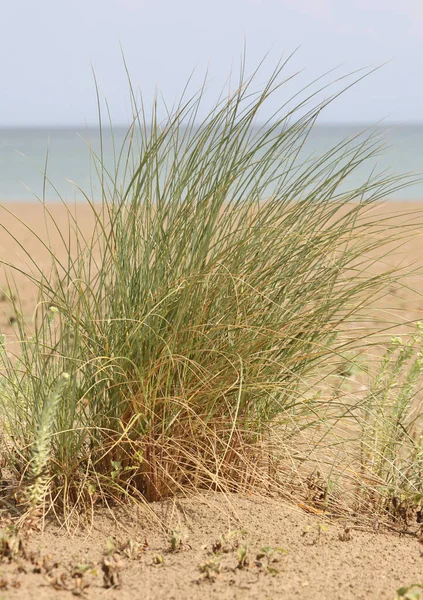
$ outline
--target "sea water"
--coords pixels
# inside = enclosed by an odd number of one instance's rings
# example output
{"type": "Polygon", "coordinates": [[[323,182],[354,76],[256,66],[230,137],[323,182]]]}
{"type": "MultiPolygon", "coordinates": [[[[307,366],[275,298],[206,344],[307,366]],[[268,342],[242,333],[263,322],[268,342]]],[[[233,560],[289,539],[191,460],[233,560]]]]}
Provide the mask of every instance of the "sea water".
{"type": "MultiPolygon", "coordinates": [[[[101,196],[96,169],[96,163],[91,150],[100,155],[100,134],[97,128],[8,128],[0,129],[0,202],[29,202],[44,197],[46,201],[84,201],[85,195],[97,201],[101,196]]],[[[352,173],[344,184],[344,189],[358,187],[373,173],[398,174],[414,172],[418,176],[422,174],[421,180],[414,185],[400,189],[388,195],[387,199],[404,200],[423,199],[423,124],[383,125],[377,131],[386,146],[383,152],[365,162],[352,173]]],[[[344,140],[354,138],[367,129],[364,125],[321,125],[314,126],[308,137],[298,160],[311,164],[326,152],[344,140]]],[[[127,129],[119,126],[112,131],[103,129],[103,162],[110,173],[115,172],[120,149],[124,142],[127,129]]]]}

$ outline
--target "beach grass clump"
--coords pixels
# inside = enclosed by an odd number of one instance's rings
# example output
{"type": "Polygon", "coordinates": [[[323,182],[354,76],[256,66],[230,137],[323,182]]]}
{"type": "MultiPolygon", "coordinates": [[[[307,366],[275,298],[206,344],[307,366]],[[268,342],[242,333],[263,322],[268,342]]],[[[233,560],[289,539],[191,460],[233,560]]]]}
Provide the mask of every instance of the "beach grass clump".
{"type": "MultiPolygon", "coordinates": [[[[304,150],[309,133],[329,100],[320,103],[309,90],[284,102],[270,118],[257,125],[271,97],[283,95],[285,65],[280,66],[260,92],[254,92],[255,78],[242,77],[238,88],[199,121],[205,89],[189,100],[184,99],[161,121],[158,104],[154,102],[150,118],[134,96],[134,121],[113,165],[105,165],[101,148],[92,150],[102,198],[83,192],[93,214],[93,235],[84,236],[72,209],[67,203],[69,228],[60,232],[67,259],[63,260],[46,241],[51,257],[50,270],[33,263],[28,277],[38,286],[39,300],[33,323],[27,326],[18,299],[13,299],[19,352],[11,344],[3,355],[1,399],[4,423],[12,448],[7,466],[17,481],[34,487],[34,477],[44,477],[36,489],[37,504],[42,489],[56,510],[131,497],[151,501],[189,489],[250,490],[267,474],[272,432],[288,425],[294,430],[321,425],[330,405],[309,392],[316,381],[325,379],[339,353],[366,340],[366,304],[374,301],[396,274],[371,270],[385,244],[408,234],[406,230],[392,230],[371,211],[374,204],[408,181],[386,174],[370,173],[359,187],[349,185],[349,176],[380,151],[380,139],[371,133],[339,144],[320,156],[308,157],[304,150]]],[[[47,227],[58,228],[44,202],[47,227]]]]}

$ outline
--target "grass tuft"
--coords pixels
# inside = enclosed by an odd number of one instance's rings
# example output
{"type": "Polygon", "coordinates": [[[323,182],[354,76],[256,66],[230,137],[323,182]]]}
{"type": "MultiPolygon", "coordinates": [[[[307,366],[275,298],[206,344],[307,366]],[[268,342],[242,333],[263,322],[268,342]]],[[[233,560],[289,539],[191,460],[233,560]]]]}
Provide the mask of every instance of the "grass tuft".
{"type": "MultiPolygon", "coordinates": [[[[371,173],[358,188],[349,184],[351,174],[364,167],[382,148],[375,132],[343,142],[319,157],[306,157],[307,137],[328,101],[318,103],[319,88],[280,102],[271,119],[257,125],[271,98],[284,94],[285,65],[279,66],[261,91],[254,91],[255,77],[246,78],[242,69],[239,87],[199,122],[205,89],[190,99],[183,98],[163,122],[155,101],[150,118],[133,93],[134,121],[112,167],[104,163],[102,149],[92,152],[101,190],[101,202],[85,193],[94,224],[91,236],[84,235],[76,216],[68,204],[68,231],[59,230],[45,202],[43,206],[48,231],[59,231],[64,252],[56,253],[49,241],[43,243],[51,258],[51,269],[41,269],[27,252],[32,269],[28,276],[38,287],[39,301],[33,323],[26,323],[18,295],[8,292],[15,313],[19,350],[14,357],[10,345],[2,355],[3,384],[0,400],[12,447],[8,465],[17,480],[27,482],[30,504],[39,505],[49,493],[53,510],[67,514],[76,507],[134,499],[152,501],[192,489],[251,491],[270,475],[274,434],[286,431],[286,445],[292,432],[316,431],[341,416],[339,394],[324,402],[315,385],[329,376],[338,357],[366,344],[370,314],[365,311],[397,276],[390,268],[378,273],[373,267],[389,245],[408,236],[414,224],[399,230],[380,220],[372,208],[389,193],[411,182],[413,178],[371,173]]],[[[376,401],[386,421],[372,421],[373,442],[364,442],[366,452],[379,457],[375,469],[380,475],[397,450],[399,425],[422,366],[419,357],[393,405],[384,390],[389,389],[388,361],[363,406],[365,416],[376,401]]],[[[397,359],[397,368],[414,350],[405,345],[397,359]]],[[[283,460],[296,462],[291,452],[283,460]]]]}

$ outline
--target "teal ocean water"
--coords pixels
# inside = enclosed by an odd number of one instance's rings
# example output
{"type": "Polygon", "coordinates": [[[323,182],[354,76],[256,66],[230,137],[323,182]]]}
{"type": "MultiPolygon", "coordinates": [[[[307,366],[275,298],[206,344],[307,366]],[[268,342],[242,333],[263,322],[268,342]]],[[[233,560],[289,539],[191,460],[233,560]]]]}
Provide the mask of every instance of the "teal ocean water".
{"type": "MultiPolygon", "coordinates": [[[[8,129],[0,129],[0,202],[14,201],[34,201],[43,194],[44,172],[48,150],[47,172],[50,183],[45,186],[45,197],[47,201],[58,201],[60,196],[67,201],[83,201],[83,194],[77,189],[77,185],[88,194],[90,198],[99,199],[99,188],[92,184],[96,179],[93,162],[90,158],[90,144],[95,150],[99,150],[99,132],[95,129],[73,129],[69,128],[37,129],[8,129]]],[[[374,169],[378,172],[387,171],[396,174],[410,172],[423,173],[423,124],[382,126],[378,131],[382,134],[387,147],[382,153],[359,168],[349,180],[347,185],[356,186],[362,184],[374,169]]],[[[312,130],[301,156],[308,158],[319,156],[343,140],[360,134],[366,128],[362,126],[333,125],[318,125],[312,130]]],[[[391,194],[390,199],[402,200],[423,199],[423,176],[421,182],[391,194]]],[[[104,162],[110,168],[113,164],[114,149],[111,133],[107,129],[104,133],[104,162]]],[[[127,131],[123,128],[118,128],[113,131],[115,148],[119,149],[127,131]]]]}

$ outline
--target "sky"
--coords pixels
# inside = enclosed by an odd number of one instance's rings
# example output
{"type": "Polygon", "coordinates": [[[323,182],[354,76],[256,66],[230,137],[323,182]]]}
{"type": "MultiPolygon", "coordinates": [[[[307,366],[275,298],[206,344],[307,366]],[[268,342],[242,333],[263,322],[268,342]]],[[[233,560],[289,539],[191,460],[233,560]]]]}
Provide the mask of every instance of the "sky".
{"type": "Polygon", "coordinates": [[[181,93],[191,75],[191,90],[196,91],[208,71],[207,100],[212,105],[224,87],[230,73],[237,73],[245,43],[247,72],[251,72],[267,53],[267,57],[257,77],[257,88],[263,85],[279,60],[297,50],[286,69],[287,75],[301,70],[297,78],[282,89],[269,107],[269,112],[298,89],[322,74],[334,69],[325,79],[327,83],[361,68],[371,69],[384,65],[354,86],[327,108],[322,116],[322,122],[373,123],[382,119],[391,122],[423,121],[421,61],[423,54],[423,0],[37,0],[2,0],[2,30],[0,38],[0,126],[62,126],[91,125],[97,123],[97,109],[92,67],[96,73],[101,95],[107,98],[114,125],[127,123],[131,114],[128,86],[122,60],[122,47],[134,87],[140,90],[147,101],[158,88],[170,106],[181,93]]]}

